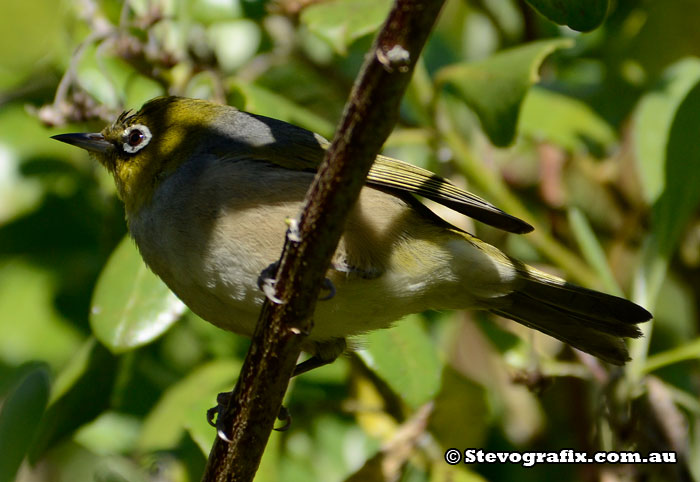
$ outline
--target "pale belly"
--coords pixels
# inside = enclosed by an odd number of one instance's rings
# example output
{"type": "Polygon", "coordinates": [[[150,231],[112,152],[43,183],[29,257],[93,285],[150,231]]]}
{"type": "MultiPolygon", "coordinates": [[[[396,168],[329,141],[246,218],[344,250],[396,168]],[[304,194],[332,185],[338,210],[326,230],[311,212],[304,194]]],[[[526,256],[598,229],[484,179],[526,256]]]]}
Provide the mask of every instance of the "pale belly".
{"type": "MultiPolygon", "coordinates": [[[[211,170],[211,178],[204,172],[199,182],[180,182],[177,178],[163,181],[150,204],[129,220],[130,230],[146,263],[200,317],[222,328],[247,336],[252,335],[263,299],[257,281],[261,271],[279,259],[287,225],[284,219],[297,216],[311,175],[302,172],[304,183],[271,173],[267,179],[258,174],[242,180],[240,174],[211,170]],[[267,190],[261,200],[261,189],[267,190]]],[[[463,308],[478,305],[479,298],[506,293],[511,275],[463,236],[425,217],[396,197],[371,188],[364,188],[360,199],[352,212],[328,276],[335,288],[335,297],[317,303],[310,339],[320,341],[349,336],[388,326],[405,315],[430,309],[463,308]]]]}

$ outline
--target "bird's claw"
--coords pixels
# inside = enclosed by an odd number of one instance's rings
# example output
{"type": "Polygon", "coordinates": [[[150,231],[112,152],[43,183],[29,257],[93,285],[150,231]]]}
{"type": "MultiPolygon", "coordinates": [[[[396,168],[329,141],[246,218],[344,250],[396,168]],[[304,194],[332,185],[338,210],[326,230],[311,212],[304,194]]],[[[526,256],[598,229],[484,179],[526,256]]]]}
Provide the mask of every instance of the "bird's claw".
{"type": "Polygon", "coordinates": [[[274,428],[274,430],[280,432],[284,432],[288,430],[292,422],[292,418],[287,408],[282,405],[278,414],[277,419],[284,422],[283,426],[274,428]]]}
{"type": "Polygon", "coordinates": [[[321,297],[319,297],[319,301],[326,301],[332,299],[336,293],[336,289],[332,281],[328,278],[324,278],[322,285],[322,289],[328,291],[328,294],[321,297]]]}
{"type": "MultiPolygon", "coordinates": [[[[224,441],[228,443],[232,443],[232,439],[227,433],[222,415],[223,412],[229,401],[232,396],[232,392],[222,392],[217,395],[217,405],[207,410],[207,420],[209,424],[217,430],[217,436],[224,441]],[[216,422],[214,419],[216,416],[216,422]]],[[[292,422],[292,418],[288,410],[285,406],[281,406],[276,420],[282,421],[283,425],[273,429],[276,431],[283,432],[288,430],[292,422]]]]}
{"type": "Polygon", "coordinates": [[[299,227],[299,221],[295,218],[286,218],[285,221],[288,227],[286,235],[289,240],[293,242],[297,242],[297,243],[301,242],[301,237],[299,227]]]}
{"type": "Polygon", "coordinates": [[[269,266],[262,270],[257,280],[257,284],[259,288],[270,301],[276,304],[281,304],[284,302],[276,296],[276,291],[275,287],[276,283],[275,275],[279,265],[279,261],[276,262],[269,265],[269,266]]]}
{"type": "Polygon", "coordinates": [[[207,420],[209,424],[217,429],[217,436],[227,443],[232,443],[232,440],[226,432],[222,414],[229,401],[232,396],[232,392],[222,392],[217,395],[217,405],[207,410],[207,420]],[[216,422],[213,421],[216,416],[216,422]]]}
{"type": "Polygon", "coordinates": [[[208,408],[206,415],[208,424],[213,427],[216,427],[216,423],[214,422],[214,418],[216,417],[218,418],[219,411],[219,407],[218,405],[209,409],[208,408]]]}

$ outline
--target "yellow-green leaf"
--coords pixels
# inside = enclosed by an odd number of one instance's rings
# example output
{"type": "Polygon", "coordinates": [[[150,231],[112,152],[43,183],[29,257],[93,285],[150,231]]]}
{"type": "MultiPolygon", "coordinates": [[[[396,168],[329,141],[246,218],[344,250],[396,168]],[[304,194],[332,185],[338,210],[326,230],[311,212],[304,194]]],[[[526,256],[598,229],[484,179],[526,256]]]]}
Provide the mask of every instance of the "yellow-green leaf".
{"type": "Polygon", "coordinates": [[[498,146],[506,146],[514,140],[521,105],[531,85],[539,80],[538,69],[545,58],[554,51],[572,45],[569,39],[555,39],[535,42],[500,52],[484,60],[468,63],[454,64],[444,68],[437,73],[438,84],[446,87],[453,92],[477,114],[484,130],[494,144],[498,146]]]}
{"type": "Polygon", "coordinates": [[[700,77],[683,99],[676,110],[669,130],[665,153],[664,171],[665,183],[664,190],[652,208],[652,231],[658,244],[659,251],[667,260],[675,248],[688,222],[700,203],[700,190],[697,186],[697,181],[700,177],[700,124],[697,119],[700,111],[700,77]]]}
{"type": "Polygon", "coordinates": [[[99,278],[93,298],[90,316],[90,323],[96,337],[114,353],[120,353],[151,342],[166,331],[185,312],[185,306],[167,287],[161,280],[146,267],[133,243],[129,238],[125,238],[114,251],[99,278]]]}
{"type": "Polygon", "coordinates": [[[263,115],[301,126],[328,138],[332,137],[334,130],[334,125],[316,114],[298,105],[286,98],[276,93],[258,85],[240,82],[232,82],[231,89],[235,94],[231,103],[245,110],[259,115],[263,115]]]}
{"type": "Polygon", "coordinates": [[[553,22],[562,25],[566,25],[575,30],[582,31],[589,31],[601,25],[606,16],[608,8],[608,0],[527,0],[527,2],[541,14],[553,22]]]}
{"type": "Polygon", "coordinates": [[[43,413],[48,401],[49,393],[49,377],[47,369],[41,365],[25,375],[8,397],[4,399],[0,416],[0,482],[10,482],[15,480],[15,475],[31,444],[35,435],[39,428],[43,413]]]}
{"type": "Polygon", "coordinates": [[[387,14],[392,1],[388,0],[333,0],[327,2],[317,3],[304,9],[300,18],[301,22],[306,25],[309,30],[328,42],[338,54],[345,55],[350,44],[357,39],[374,31],[380,26],[387,14]]]}
{"type": "Polygon", "coordinates": [[[429,429],[440,443],[443,449],[453,448],[482,447],[488,428],[489,409],[486,399],[487,393],[483,387],[468,379],[448,366],[443,371],[440,391],[435,398],[435,407],[429,422],[429,429]]]}
{"type": "Polygon", "coordinates": [[[686,98],[691,89],[700,82],[700,59],[694,58],[687,58],[669,67],[656,88],[646,93],[640,102],[635,114],[634,142],[635,154],[642,183],[643,193],[647,201],[651,203],[655,202],[664,190],[666,178],[666,159],[671,128],[680,105],[686,98]]]}
{"type": "Polygon", "coordinates": [[[364,363],[385,381],[408,405],[415,408],[430,400],[437,392],[440,386],[440,375],[442,366],[432,341],[422,325],[420,315],[410,315],[390,329],[374,331],[366,336],[366,346],[357,352],[364,363]]]}
{"type": "Polygon", "coordinates": [[[241,362],[233,359],[223,359],[214,361],[197,368],[186,377],[168,389],[145,420],[138,446],[143,450],[150,451],[171,449],[177,446],[185,430],[191,428],[189,420],[193,411],[197,421],[196,425],[202,432],[201,438],[196,436],[195,440],[202,438],[207,440],[209,446],[215,435],[215,430],[206,423],[206,410],[216,404],[216,396],[219,392],[231,390],[241,368],[241,362]]]}
{"type": "Polygon", "coordinates": [[[531,137],[539,141],[547,141],[573,152],[587,150],[593,148],[596,152],[605,153],[615,142],[617,138],[615,132],[610,125],[586,104],[578,100],[556,92],[537,87],[533,87],[527,94],[523,103],[518,127],[522,135],[531,137]]]}

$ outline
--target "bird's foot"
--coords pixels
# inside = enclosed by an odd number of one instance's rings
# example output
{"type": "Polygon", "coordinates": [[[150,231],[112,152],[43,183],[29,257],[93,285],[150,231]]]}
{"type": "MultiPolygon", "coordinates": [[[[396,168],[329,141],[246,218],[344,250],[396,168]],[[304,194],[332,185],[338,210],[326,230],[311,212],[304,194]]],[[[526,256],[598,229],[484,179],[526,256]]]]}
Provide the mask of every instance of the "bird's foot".
{"type": "MultiPolygon", "coordinates": [[[[216,428],[217,432],[217,436],[227,443],[232,443],[231,435],[227,433],[227,427],[225,426],[223,414],[226,407],[227,407],[232,396],[232,392],[222,392],[217,395],[217,405],[207,410],[207,420],[210,425],[216,428]]],[[[276,420],[284,422],[282,426],[274,428],[275,431],[283,432],[288,430],[292,422],[292,418],[288,410],[285,406],[281,406],[276,420]]]]}
{"type": "Polygon", "coordinates": [[[333,298],[336,293],[336,289],[332,281],[328,278],[324,278],[322,285],[322,290],[329,291],[326,295],[319,297],[319,301],[327,301],[333,298]]]}
{"type": "Polygon", "coordinates": [[[283,404],[280,408],[277,418],[278,420],[283,422],[282,426],[274,428],[274,430],[280,432],[284,432],[288,430],[291,425],[292,421],[291,415],[286,407],[283,404]]]}
{"type": "Polygon", "coordinates": [[[227,407],[232,396],[232,392],[222,392],[217,395],[217,405],[207,410],[207,420],[210,425],[216,428],[218,437],[228,443],[232,443],[231,437],[227,434],[223,416],[222,415],[227,407]],[[217,421],[213,421],[215,417],[217,421]]]}
{"type": "Polygon", "coordinates": [[[275,287],[276,283],[275,275],[279,266],[279,261],[277,261],[264,268],[257,279],[257,284],[259,288],[272,303],[279,304],[283,304],[282,300],[276,296],[276,291],[275,287]]]}

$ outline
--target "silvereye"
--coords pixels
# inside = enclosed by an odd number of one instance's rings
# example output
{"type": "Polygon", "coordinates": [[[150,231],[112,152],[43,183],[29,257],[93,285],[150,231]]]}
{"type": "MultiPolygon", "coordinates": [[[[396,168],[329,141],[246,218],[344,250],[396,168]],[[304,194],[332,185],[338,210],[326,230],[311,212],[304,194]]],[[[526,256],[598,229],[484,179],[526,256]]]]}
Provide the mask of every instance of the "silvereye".
{"type": "MultiPolygon", "coordinates": [[[[261,272],[279,258],[287,227],[285,220],[298,214],[307,189],[329,143],[321,136],[287,123],[201,100],[165,96],[149,101],[136,113],[126,112],[100,133],[58,135],[53,138],[86,149],[113,175],[119,196],[125,205],[129,231],[147,265],[199,316],[221,328],[251,337],[264,296],[257,284],[261,272]]],[[[321,362],[330,362],[345,350],[347,337],[386,327],[408,314],[430,310],[474,308],[487,310],[543,332],[613,364],[622,364],[629,359],[623,337],[639,337],[641,331],[634,325],[652,318],[650,312],[624,299],[579,287],[513,259],[494,247],[444,221],[412,197],[416,193],[489,225],[514,233],[527,233],[533,227],[429,171],[379,155],[351,212],[327,275],[337,291],[330,300],[317,303],[313,328],[303,347],[321,362]]]]}

